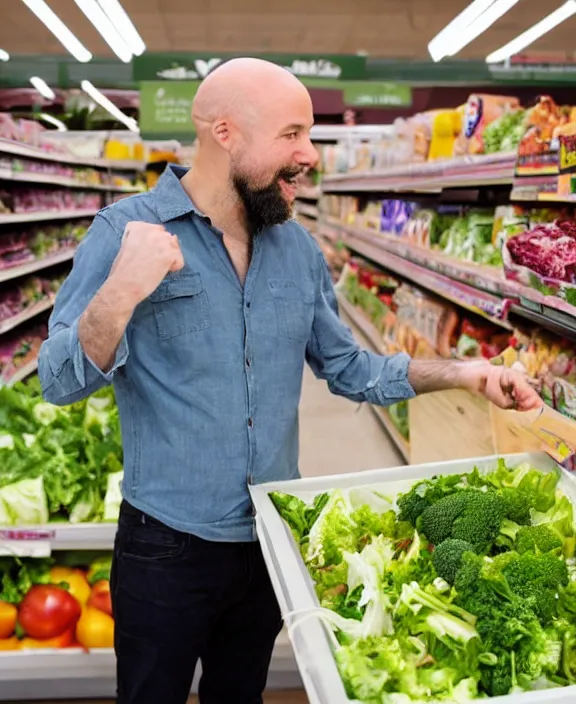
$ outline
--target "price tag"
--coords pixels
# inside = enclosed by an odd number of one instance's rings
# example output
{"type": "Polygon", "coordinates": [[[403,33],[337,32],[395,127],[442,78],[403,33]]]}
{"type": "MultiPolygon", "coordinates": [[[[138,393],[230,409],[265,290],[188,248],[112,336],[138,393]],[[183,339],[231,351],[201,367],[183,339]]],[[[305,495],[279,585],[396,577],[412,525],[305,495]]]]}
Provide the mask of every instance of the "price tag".
{"type": "Polygon", "coordinates": [[[49,557],[51,554],[51,543],[48,541],[0,541],[0,556],[40,558],[49,557]]]}
{"type": "Polygon", "coordinates": [[[41,558],[51,556],[51,542],[55,537],[55,531],[42,529],[2,529],[0,532],[0,556],[30,557],[41,558]]]}

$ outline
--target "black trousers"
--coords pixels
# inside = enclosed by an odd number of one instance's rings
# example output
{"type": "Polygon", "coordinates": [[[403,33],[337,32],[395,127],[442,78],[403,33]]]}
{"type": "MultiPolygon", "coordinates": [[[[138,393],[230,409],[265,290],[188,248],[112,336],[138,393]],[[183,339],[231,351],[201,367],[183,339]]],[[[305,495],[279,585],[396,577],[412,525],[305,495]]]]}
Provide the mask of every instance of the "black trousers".
{"type": "Polygon", "coordinates": [[[115,544],[111,583],[115,628],[115,647],[117,658],[118,704],[184,704],[187,700],[198,659],[203,665],[199,690],[200,704],[261,704],[274,643],[281,628],[281,616],[258,543],[222,543],[208,542],[191,535],[175,531],[123,502],[115,544]]]}

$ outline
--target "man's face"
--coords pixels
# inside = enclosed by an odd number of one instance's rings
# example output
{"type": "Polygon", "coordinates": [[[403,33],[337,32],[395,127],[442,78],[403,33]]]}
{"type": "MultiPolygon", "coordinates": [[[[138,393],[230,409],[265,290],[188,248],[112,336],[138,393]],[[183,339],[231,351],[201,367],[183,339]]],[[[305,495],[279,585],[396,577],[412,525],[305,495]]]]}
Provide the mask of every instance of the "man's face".
{"type": "Polygon", "coordinates": [[[291,217],[298,184],[298,177],[316,163],[317,155],[310,141],[309,133],[312,123],[311,105],[304,102],[299,111],[293,111],[294,120],[286,119],[287,111],[282,116],[282,109],[274,108],[254,124],[230,156],[231,180],[245,208],[251,229],[255,232],[286,221],[291,217]]]}

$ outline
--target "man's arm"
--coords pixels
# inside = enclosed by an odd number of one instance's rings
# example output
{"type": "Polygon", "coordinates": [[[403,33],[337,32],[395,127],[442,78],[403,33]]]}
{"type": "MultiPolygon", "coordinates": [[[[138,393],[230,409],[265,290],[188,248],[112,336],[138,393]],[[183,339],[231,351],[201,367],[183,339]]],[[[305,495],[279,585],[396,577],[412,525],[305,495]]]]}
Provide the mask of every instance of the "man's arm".
{"type": "Polygon", "coordinates": [[[318,282],[312,333],[307,349],[307,360],[316,377],[326,380],[332,393],[343,396],[355,402],[369,402],[376,405],[387,406],[413,397],[415,393],[408,378],[410,356],[403,354],[383,356],[362,349],[356,342],[351,332],[339,318],[337,298],[328,268],[322,253],[318,250],[317,270],[318,282]]]}
{"type": "Polygon", "coordinates": [[[481,361],[470,362],[414,360],[405,355],[380,356],[363,350],[358,346],[349,330],[339,318],[337,301],[330,274],[323,256],[319,251],[320,286],[315,305],[315,314],[312,335],[307,352],[308,361],[316,376],[327,380],[332,392],[358,402],[366,401],[376,405],[386,406],[421,394],[450,389],[463,389],[486,396],[490,401],[503,408],[514,408],[527,411],[542,406],[542,401],[523,375],[515,371],[481,361]]]}
{"type": "Polygon", "coordinates": [[[77,250],[72,270],[58,293],[49,325],[49,337],[42,345],[39,357],[39,374],[45,399],[55,404],[66,405],[87,396],[109,383],[115,370],[126,362],[128,349],[124,333],[127,322],[121,329],[119,322],[116,334],[110,335],[115,317],[113,299],[103,288],[121,245],[121,237],[113,228],[103,215],[98,215],[77,250]],[[94,311],[99,305],[98,298],[104,299],[105,308],[109,316],[106,324],[98,324],[94,311]],[[100,364],[97,346],[107,348],[105,365],[100,364]]]}
{"type": "Polygon", "coordinates": [[[474,393],[483,395],[500,408],[529,411],[542,406],[543,402],[525,376],[519,372],[500,366],[494,366],[485,360],[465,362],[424,360],[411,360],[408,371],[408,378],[416,394],[421,394],[452,389],[464,389],[474,393]]]}
{"type": "Polygon", "coordinates": [[[137,222],[129,222],[124,233],[117,233],[102,214],[97,217],[78,250],[72,271],[59,292],[49,328],[49,337],[40,350],[39,373],[45,399],[56,404],[65,405],[85,397],[110,382],[116,370],[125,364],[128,356],[126,328],[137,305],[155,290],[169,271],[176,271],[184,266],[183,258],[176,238],[159,225],[137,222]]]}

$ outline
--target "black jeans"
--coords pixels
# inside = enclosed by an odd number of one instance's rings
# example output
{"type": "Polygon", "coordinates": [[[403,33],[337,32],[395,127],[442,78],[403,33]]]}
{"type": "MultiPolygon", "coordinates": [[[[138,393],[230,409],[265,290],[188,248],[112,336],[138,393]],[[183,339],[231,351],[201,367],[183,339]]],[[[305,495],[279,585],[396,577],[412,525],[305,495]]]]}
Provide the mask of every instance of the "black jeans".
{"type": "Polygon", "coordinates": [[[203,665],[199,693],[201,704],[261,704],[274,643],[281,627],[281,616],[258,543],[213,543],[169,528],[123,502],[115,544],[111,584],[115,625],[115,647],[117,658],[118,704],[184,704],[188,698],[196,665],[199,659],[203,665]]]}

